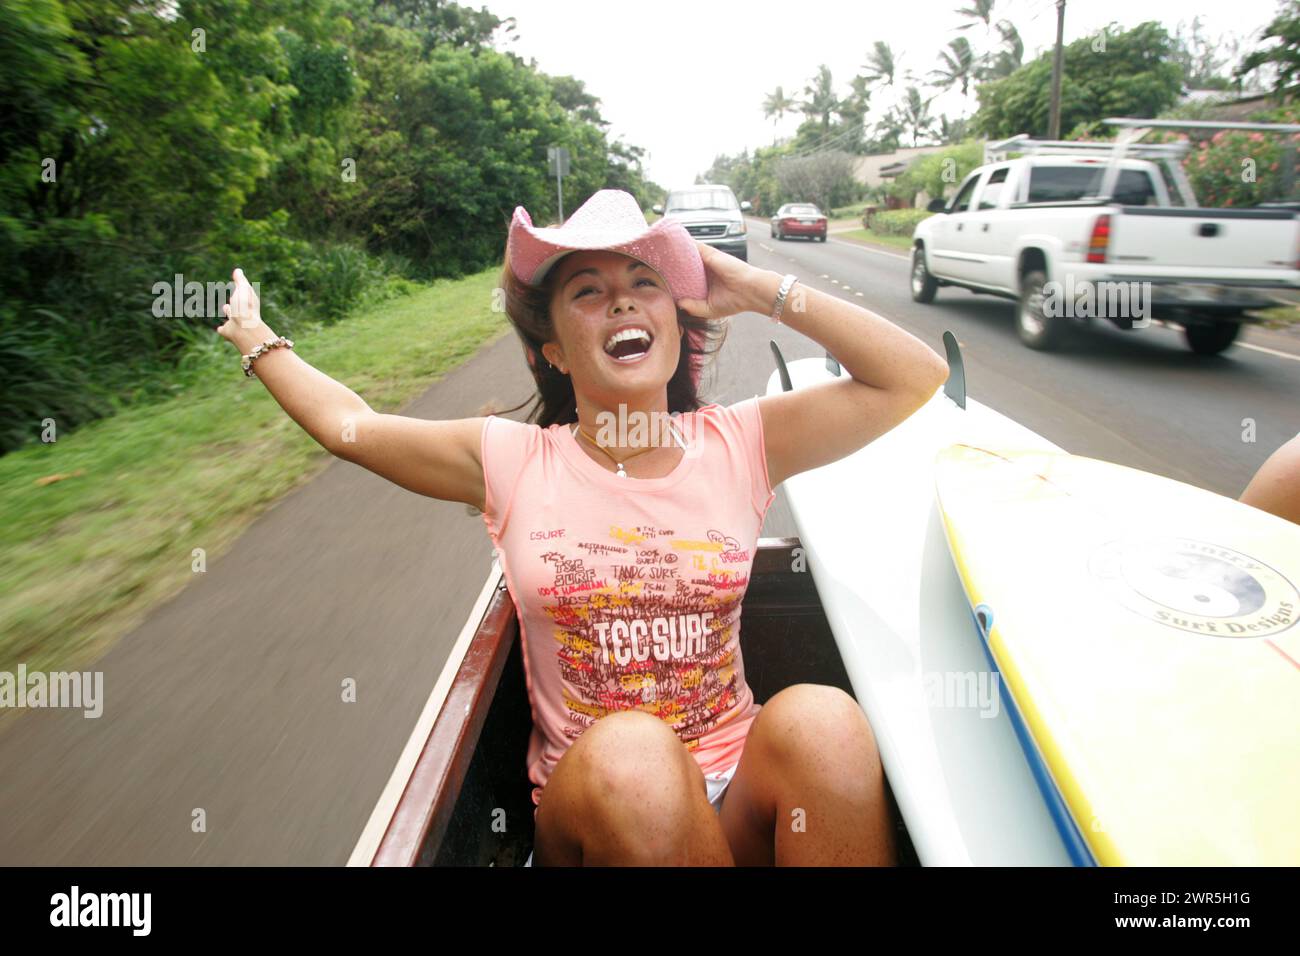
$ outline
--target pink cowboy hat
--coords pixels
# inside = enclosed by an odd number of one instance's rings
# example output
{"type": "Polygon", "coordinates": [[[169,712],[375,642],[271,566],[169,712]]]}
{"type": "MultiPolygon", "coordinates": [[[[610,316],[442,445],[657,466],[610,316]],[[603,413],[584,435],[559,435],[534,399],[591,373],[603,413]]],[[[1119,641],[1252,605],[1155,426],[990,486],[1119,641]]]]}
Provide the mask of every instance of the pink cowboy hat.
{"type": "MultiPolygon", "coordinates": [[[[625,190],[603,189],[596,192],[559,227],[536,228],[523,205],[516,206],[508,234],[507,250],[513,274],[522,282],[536,286],[563,256],[578,250],[605,250],[624,254],[645,262],[664,279],[675,302],[685,298],[705,300],[708,290],[705,268],[694,239],[680,222],[663,218],[649,225],[635,198],[625,190]]],[[[697,387],[702,369],[702,356],[692,356],[692,378],[697,387]]],[[[701,345],[699,333],[690,333],[696,345],[701,345]]]]}

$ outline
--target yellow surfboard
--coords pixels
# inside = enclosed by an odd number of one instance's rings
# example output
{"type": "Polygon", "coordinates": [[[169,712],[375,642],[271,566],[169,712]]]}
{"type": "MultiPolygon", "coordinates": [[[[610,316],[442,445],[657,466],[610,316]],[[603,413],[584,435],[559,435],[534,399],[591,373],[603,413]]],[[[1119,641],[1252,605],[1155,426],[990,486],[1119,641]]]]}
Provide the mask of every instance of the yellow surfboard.
{"type": "Polygon", "coordinates": [[[1300,527],[1229,498],[1154,474],[1065,453],[952,445],[936,457],[936,491],[949,547],[1026,752],[1075,862],[1108,865],[1298,865],[1300,857],[1300,527]]]}

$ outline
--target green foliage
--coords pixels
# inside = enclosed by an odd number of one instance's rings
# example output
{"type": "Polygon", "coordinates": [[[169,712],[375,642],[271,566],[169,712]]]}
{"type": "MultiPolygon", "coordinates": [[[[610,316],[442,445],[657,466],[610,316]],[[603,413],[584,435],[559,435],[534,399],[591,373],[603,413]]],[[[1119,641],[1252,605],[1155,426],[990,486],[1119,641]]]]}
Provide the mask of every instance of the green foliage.
{"type": "Polygon", "coordinates": [[[971,140],[943,150],[916,157],[909,166],[888,188],[889,194],[911,204],[919,192],[923,191],[932,198],[944,196],[946,191],[962,181],[969,172],[983,163],[983,143],[971,140]]]}
{"type": "Polygon", "coordinates": [[[8,0],[0,6],[0,91],[9,113],[0,128],[0,371],[4,380],[0,453],[38,436],[40,420],[55,416],[62,431],[128,403],[168,393],[173,372],[223,317],[155,315],[155,285],[173,280],[224,283],[236,264],[260,285],[267,321],[286,334],[302,321],[331,322],[361,303],[412,288],[412,281],[461,276],[499,262],[514,205],[524,204],[539,222],[555,218],[555,186],[546,169],[546,146],[568,145],[574,162],[564,184],[566,212],[606,185],[645,195],[638,148],[607,142],[596,99],[573,77],[550,77],[490,44],[496,30],[513,28],[489,12],[426,0],[178,0],[165,16],[133,0],[8,0]]]}
{"type": "Polygon", "coordinates": [[[1285,0],[1277,16],[1262,32],[1261,41],[1274,40],[1245,56],[1235,73],[1238,78],[1262,66],[1271,65],[1276,69],[1275,91],[1280,97],[1291,98],[1300,88],[1300,0],[1285,0]]]}
{"type": "Polygon", "coordinates": [[[1183,165],[1200,204],[1213,207],[1234,207],[1249,206],[1272,197],[1270,186],[1275,182],[1281,159],[1282,145],[1277,136],[1267,136],[1259,132],[1221,131],[1214,134],[1209,142],[1188,156],[1183,165]]]}
{"type": "Polygon", "coordinates": [[[871,224],[872,231],[883,235],[900,236],[910,237],[918,224],[934,214],[922,209],[898,209],[879,212],[872,217],[871,224]]]}
{"type": "MultiPolygon", "coordinates": [[[[1061,130],[1069,130],[1086,123],[1113,116],[1151,117],[1174,104],[1181,93],[1183,69],[1174,58],[1175,46],[1165,28],[1151,20],[1124,32],[1113,23],[1101,34],[1076,40],[1065,47],[1061,94],[1061,130]]],[[[1052,54],[1046,53],[1005,78],[983,84],[976,89],[980,107],[973,120],[974,128],[994,140],[1024,133],[1045,137],[1049,127],[1052,54]]]]}
{"type": "MultiPolygon", "coordinates": [[[[1248,207],[1264,202],[1295,201],[1300,180],[1295,173],[1296,152],[1300,149],[1300,135],[1229,130],[1221,130],[1208,135],[1169,131],[1153,131],[1145,140],[1152,142],[1189,142],[1193,148],[1183,160],[1183,167],[1199,204],[1208,207],[1248,207]],[[1293,172],[1289,180],[1285,175],[1284,165],[1289,160],[1293,172]]],[[[1300,122],[1300,106],[1290,105],[1258,113],[1251,117],[1251,121],[1293,124],[1300,122]]]]}

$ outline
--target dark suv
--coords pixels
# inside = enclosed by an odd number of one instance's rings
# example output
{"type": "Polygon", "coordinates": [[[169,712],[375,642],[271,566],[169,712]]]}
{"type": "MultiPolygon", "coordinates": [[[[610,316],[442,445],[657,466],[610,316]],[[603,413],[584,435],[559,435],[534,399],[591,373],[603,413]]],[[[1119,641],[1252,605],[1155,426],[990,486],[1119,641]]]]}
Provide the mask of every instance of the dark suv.
{"type": "Polygon", "coordinates": [[[680,221],[694,238],[747,261],[747,231],[743,214],[752,207],[748,201],[738,202],[729,186],[722,184],[700,184],[669,191],[664,205],[655,204],[652,209],[666,218],[680,221]]]}

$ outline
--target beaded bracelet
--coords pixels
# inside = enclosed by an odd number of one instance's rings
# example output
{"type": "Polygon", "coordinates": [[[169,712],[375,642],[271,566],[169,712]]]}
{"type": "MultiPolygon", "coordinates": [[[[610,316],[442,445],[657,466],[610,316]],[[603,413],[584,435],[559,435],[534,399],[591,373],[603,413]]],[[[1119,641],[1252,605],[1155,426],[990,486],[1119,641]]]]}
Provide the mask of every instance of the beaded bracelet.
{"type": "Polygon", "coordinates": [[[245,375],[250,378],[253,374],[252,367],[254,361],[263,354],[271,349],[279,347],[294,348],[294,342],[282,336],[267,341],[257,346],[248,354],[243,356],[241,364],[245,375]]]}

